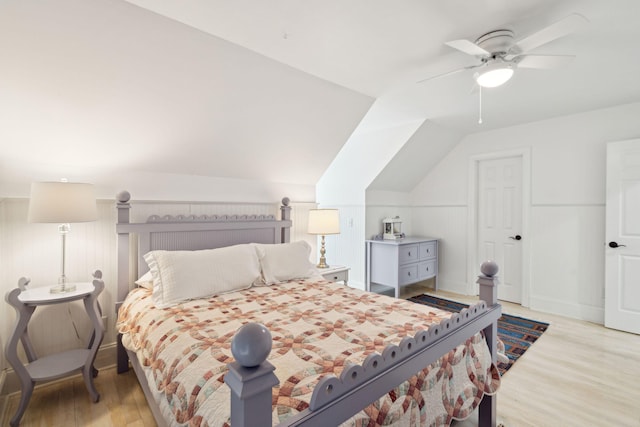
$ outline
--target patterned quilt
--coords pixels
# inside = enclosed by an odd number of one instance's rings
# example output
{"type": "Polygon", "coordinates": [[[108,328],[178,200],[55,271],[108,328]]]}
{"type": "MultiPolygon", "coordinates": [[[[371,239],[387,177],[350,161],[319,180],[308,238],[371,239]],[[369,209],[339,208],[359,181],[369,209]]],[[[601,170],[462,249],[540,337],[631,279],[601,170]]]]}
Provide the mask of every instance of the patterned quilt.
{"type": "MultiPolygon", "coordinates": [[[[273,425],[307,408],[313,388],[322,376],[331,373],[338,376],[348,361],[361,364],[369,353],[382,351],[389,343],[398,344],[402,338],[449,317],[451,313],[406,301],[361,291],[326,281],[292,281],[283,284],[259,287],[188,302],[165,309],[154,308],[150,290],[139,288],[130,292],[119,312],[118,325],[126,347],[136,352],[161,410],[170,426],[229,426],[229,389],[223,381],[227,364],[232,361],[230,342],[237,329],[246,322],[260,322],[269,329],[273,337],[273,347],[269,358],[281,383],[273,389],[273,425]]],[[[483,337],[479,333],[378,400],[343,424],[347,426],[447,426],[454,419],[464,419],[476,408],[484,393],[493,394],[499,387],[500,379],[483,337]]]]}

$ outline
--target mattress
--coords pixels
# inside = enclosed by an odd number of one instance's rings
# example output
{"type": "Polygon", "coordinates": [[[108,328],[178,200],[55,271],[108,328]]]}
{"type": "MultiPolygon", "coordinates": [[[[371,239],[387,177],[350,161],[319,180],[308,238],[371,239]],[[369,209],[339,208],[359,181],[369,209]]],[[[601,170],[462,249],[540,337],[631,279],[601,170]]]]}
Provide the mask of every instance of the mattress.
{"type": "MultiPolygon", "coordinates": [[[[138,288],[130,292],[119,311],[118,326],[125,346],[136,353],[158,405],[169,426],[229,426],[230,392],[223,380],[229,363],[233,361],[230,346],[231,339],[239,327],[248,322],[260,322],[270,330],[274,344],[269,358],[281,383],[273,389],[272,421],[274,425],[307,408],[314,385],[325,375],[332,373],[338,376],[346,364],[363,362],[369,353],[382,351],[388,344],[398,344],[402,338],[449,317],[451,313],[433,308],[324,281],[299,280],[270,286],[263,286],[187,302],[164,309],[154,308],[150,290],[138,288]]],[[[372,396],[373,403],[342,425],[349,426],[447,426],[454,419],[465,419],[477,407],[484,393],[493,394],[499,388],[500,379],[482,334],[478,333],[406,382],[383,396],[372,396]]]]}

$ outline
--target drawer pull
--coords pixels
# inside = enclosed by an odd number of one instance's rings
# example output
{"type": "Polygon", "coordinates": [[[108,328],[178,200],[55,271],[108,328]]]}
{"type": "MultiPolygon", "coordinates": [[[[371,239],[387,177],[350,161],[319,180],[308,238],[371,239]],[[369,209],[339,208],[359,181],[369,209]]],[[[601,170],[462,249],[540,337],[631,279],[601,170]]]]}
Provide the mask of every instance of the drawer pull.
{"type": "Polygon", "coordinates": [[[409,250],[408,254],[409,258],[411,256],[411,252],[409,250]]]}

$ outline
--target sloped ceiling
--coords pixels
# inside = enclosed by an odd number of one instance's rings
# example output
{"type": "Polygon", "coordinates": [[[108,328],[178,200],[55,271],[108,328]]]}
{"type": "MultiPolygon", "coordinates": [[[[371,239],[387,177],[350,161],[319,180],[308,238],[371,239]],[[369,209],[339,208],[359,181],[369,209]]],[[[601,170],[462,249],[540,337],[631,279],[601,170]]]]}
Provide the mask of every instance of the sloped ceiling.
{"type": "MultiPolygon", "coordinates": [[[[106,177],[131,171],[263,180],[314,185],[359,124],[381,128],[418,120],[426,120],[461,135],[640,100],[640,58],[638,54],[640,3],[636,0],[407,0],[399,3],[386,0],[317,0],[301,2],[292,0],[91,0],[4,0],[0,6],[0,188],[15,188],[37,179],[100,173],[106,177]],[[444,46],[445,41],[463,38],[473,39],[489,31],[502,28],[514,30],[517,39],[572,13],[583,14],[590,23],[577,32],[539,48],[536,53],[577,55],[567,67],[555,70],[518,70],[516,76],[502,87],[483,92],[483,125],[478,125],[478,95],[472,92],[472,71],[420,84],[417,80],[476,63],[476,59],[444,46]],[[368,111],[375,98],[376,109],[368,111]]],[[[404,156],[401,152],[374,184],[379,188],[410,186],[416,177],[399,181],[395,171],[402,171],[402,159],[413,153],[423,153],[432,140],[418,136],[409,139],[404,156]]],[[[437,149],[451,145],[447,138],[437,149]]]]}
{"type": "Polygon", "coordinates": [[[128,0],[143,7],[243,46],[301,70],[377,98],[384,105],[375,121],[377,127],[387,120],[402,121],[421,118],[468,133],[632,102],[640,99],[640,87],[636,77],[640,71],[640,56],[638,52],[640,4],[637,0],[494,0],[407,0],[400,2],[384,0],[317,0],[313,1],[277,0],[267,2],[253,0],[128,0]],[[443,42],[459,39],[474,39],[492,30],[511,29],[518,40],[573,13],[583,15],[589,23],[573,33],[535,49],[535,54],[572,54],[577,58],[563,68],[551,70],[519,69],[511,81],[499,88],[484,91],[483,107],[484,125],[478,126],[478,92],[472,93],[472,70],[421,84],[415,84],[421,79],[478,63],[477,59],[445,46],[443,42]]]}
{"type": "Polygon", "coordinates": [[[112,0],[68,0],[46,1],[18,0],[3,2],[0,12],[0,183],[28,183],[33,180],[116,175],[130,171],[209,176],[314,185],[371,105],[373,98],[301,71],[229,42],[122,1],[112,0]]]}

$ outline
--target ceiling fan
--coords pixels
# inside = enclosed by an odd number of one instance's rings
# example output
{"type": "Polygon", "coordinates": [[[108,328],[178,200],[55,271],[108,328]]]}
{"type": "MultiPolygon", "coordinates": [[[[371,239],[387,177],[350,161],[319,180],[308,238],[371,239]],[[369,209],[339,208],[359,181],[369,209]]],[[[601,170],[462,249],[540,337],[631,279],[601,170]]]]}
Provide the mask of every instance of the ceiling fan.
{"type": "Polygon", "coordinates": [[[515,69],[520,68],[549,69],[564,65],[573,59],[575,55],[549,55],[533,54],[529,52],[541,46],[574,32],[588,22],[586,18],[578,14],[572,14],[517,41],[514,32],[508,29],[500,29],[489,32],[477,38],[474,42],[464,39],[451,41],[444,43],[448,46],[479,59],[480,63],[461,68],[418,81],[419,83],[443,77],[467,70],[476,69],[474,79],[479,86],[488,88],[502,85],[513,76],[515,69]]]}

